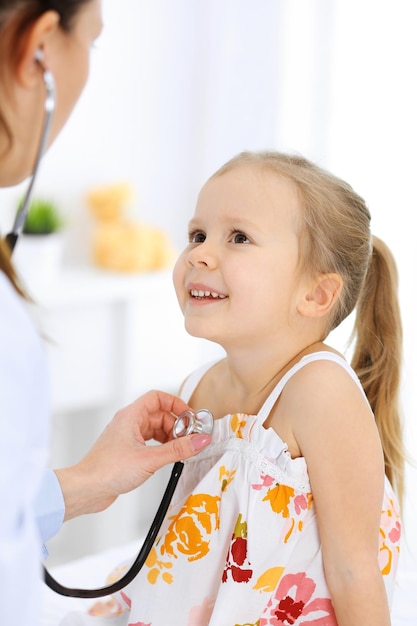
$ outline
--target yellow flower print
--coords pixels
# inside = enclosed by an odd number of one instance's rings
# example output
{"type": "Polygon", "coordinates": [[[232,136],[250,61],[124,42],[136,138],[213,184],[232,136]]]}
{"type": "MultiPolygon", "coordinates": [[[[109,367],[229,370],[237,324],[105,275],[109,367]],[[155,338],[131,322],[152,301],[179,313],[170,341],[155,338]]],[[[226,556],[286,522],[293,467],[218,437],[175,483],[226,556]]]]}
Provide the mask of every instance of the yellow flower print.
{"type": "Polygon", "coordinates": [[[163,561],[158,559],[158,555],[157,551],[154,546],[153,546],[146,560],[146,564],[150,569],[147,575],[148,581],[154,585],[162,572],[162,578],[166,583],[171,584],[173,581],[173,577],[171,573],[163,570],[172,568],[172,563],[168,561],[163,561]]]}
{"type": "Polygon", "coordinates": [[[253,589],[257,589],[263,592],[267,592],[272,593],[277,586],[280,579],[285,568],[283,567],[274,567],[267,570],[259,577],[257,581],[253,587],[253,589]]]}
{"type": "Polygon", "coordinates": [[[231,471],[227,470],[225,466],[223,465],[222,465],[219,470],[219,479],[222,483],[222,487],[221,488],[222,492],[225,492],[227,488],[231,483],[233,480],[235,476],[236,470],[231,471]]]}
{"type": "Polygon", "coordinates": [[[230,425],[233,433],[237,436],[235,437],[237,438],[243,439],[242,431],[245,427],[247,423],[246,418],[248,417],[244,414],[233,414],[231,417],[230,425]]]}

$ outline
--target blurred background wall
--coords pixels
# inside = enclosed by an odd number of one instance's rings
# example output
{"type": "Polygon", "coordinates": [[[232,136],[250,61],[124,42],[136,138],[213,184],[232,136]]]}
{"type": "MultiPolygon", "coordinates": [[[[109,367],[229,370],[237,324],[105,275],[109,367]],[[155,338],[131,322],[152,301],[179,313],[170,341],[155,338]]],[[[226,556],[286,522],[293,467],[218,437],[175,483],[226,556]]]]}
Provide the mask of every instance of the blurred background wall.
{"type": "MultiPolygon", "coordinates": [[[[105,29],[92,53],[90,80],[68,124],[43,161],[37,194],[55,198],[67,218],[65,264],[90,269],[91,219],[85,207],[85,191],[97,185],[127,180],[137,194],[129,209],[132,214],[164,229],[179,249],[185,242],[186,230],[198,190],[207,177],[226,160],[241,150],[270,148],[300,152],[347,180],[367,200],[373,217],[373,232],[386,241],[396,255],[400,276],[400,294],[404,327],[404,372],[402,394],[406,440],[411,455],[417,460],[416,270],[417,262],[414,227],[417,126],[416,120],[417,8],[414,0],[216,0],[197,3],[191,0],[103,0],[105,29]]],[[[69,449],[86,446],[114,408],[115,399],[125,400],[128,394],[117,394],[98,408],[77,406],[77,411],[62,410],[58,401],[53,423],[53,461],[66,463],[69,449]]],[[[416,508],[417,470],[410,465],[407,469],[406,538],[402,567],[417,569],[416,508]]],[[[139,341],[155,343],[164,320],[145,314],[142,318],[129,308],[132,334],[136,324],[150,324],[139,341]]],[[[2,191],[2,230],[8,226],[22,186],[2,191]]],[[[187,348],[182,355],[180,373],[212,353],[205,348],[189,353],[187,348]]],[[[182,323],[170,292],[171,304],[165,308],[171,319],[170,333],[182,339],[182,323]]],[[[350,328],[350,320],[333,336],[337,347],[344,349],[350,328]]],[[[175,387],[177,374],[159,381],[157,371],[149,383],[175,387]]],[[[141,509],[152,501],[153,486],[141,495],[141,509]]],[[[110,531],[118,527],[123,510],[109,518],[110,531]]],[[[71,372],[63,372],[58,386],[71,380],[71,372]]],[[[152,344],[143,352],[152,360],[152,344]]],[[[76,538],[89,532],[75,530],[76,538]]],[[[77,556],[77,547],[71,547],[71,555],[77,556]]],[[[70,304],[64,314],[71,316],[70,304]]],[[[114,275],[109,290],[114,290],[114,275]]],[[[81,375],[88,380],[89,371],[81,375]]],[[[141,364],[140,353],[135,362],[141,364]]]]}

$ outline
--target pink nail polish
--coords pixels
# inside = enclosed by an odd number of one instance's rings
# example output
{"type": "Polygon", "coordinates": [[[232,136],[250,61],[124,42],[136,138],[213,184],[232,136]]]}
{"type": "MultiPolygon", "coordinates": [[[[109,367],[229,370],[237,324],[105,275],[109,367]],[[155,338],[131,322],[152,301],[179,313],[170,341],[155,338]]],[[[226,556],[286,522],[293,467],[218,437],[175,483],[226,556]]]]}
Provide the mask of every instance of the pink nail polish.
{"type": "Polygon", "coordinates": [[[197,434],[193,436],[192,436],[190,442],[191,440],[191,445],[194,451],[199,451],[208,445],[211,441],[211,436],[206,434],[197,434]]]}

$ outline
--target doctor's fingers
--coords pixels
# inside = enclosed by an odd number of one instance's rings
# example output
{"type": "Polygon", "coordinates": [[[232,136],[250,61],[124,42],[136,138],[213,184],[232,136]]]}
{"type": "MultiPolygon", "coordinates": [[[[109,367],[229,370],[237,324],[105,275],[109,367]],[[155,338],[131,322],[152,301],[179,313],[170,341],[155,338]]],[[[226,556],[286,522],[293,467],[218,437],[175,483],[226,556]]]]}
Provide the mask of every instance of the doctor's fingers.
{"type": "Polygon", "coordinates": [[[172,429],[176,416],[185,411],[189,410],[189,406],[181,399],[171,394],[165,392],[153,390],[148,392],[120,411],[128,415],[138,430],[138,439],[148,440],[153,438],[160,442],[166,441],[172,437],[172,429]]]}
{"type": "Polygon", "coordinates": [[[147,448],[147,453],[149,457],[148,462],[148,471],[153,472],[170,463],[181,461],[196,455],[211,442],[211,436],[207,434],[193,434],[170,441],[160,445],[151,446],[147,448]]]}

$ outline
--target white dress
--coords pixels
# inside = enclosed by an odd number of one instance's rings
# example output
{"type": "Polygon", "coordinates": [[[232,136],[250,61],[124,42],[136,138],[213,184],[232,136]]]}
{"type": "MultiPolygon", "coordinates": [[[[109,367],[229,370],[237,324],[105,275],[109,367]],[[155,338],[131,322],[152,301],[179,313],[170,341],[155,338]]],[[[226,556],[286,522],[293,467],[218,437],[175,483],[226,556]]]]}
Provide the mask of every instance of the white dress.
{"type": "MultiPolygon", "coordinates": [[[[265,429],[263,425],[285,384],[297,370],[316,359],[329,359],[338,363],[360,384],[354,372],[344,360],[332,353],[321,352],[306,356],[282,378],[257,415],[234,414],[215,420],[212,445],[187,462],[160,536],[152,550],[143,569],[132,583],[116,596],[121,610],[130,612],[125,622],[131,626],[239,626],[294,625],[336,626],[336,619],[324,574],[314,501],[304,458],[291,459],[285,444],[271,428],[265,429]]],[[[380,562],[389,600],[392,596],[399,552],[400,524],[396,500],[387,480],[381,513],[380,562]]],[[[194,373],[187,381],[182,396],[187,402],[207,367],[194,373]]]]}

